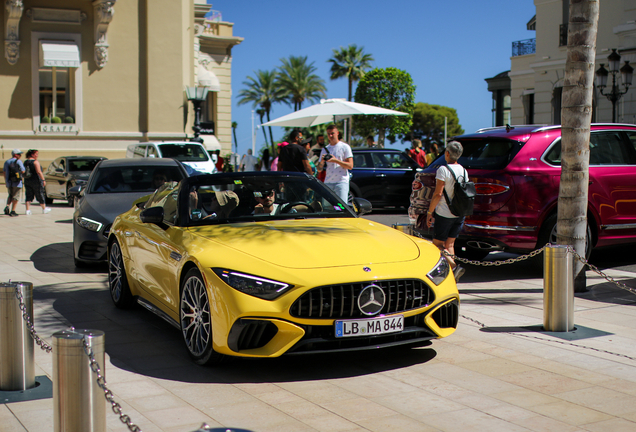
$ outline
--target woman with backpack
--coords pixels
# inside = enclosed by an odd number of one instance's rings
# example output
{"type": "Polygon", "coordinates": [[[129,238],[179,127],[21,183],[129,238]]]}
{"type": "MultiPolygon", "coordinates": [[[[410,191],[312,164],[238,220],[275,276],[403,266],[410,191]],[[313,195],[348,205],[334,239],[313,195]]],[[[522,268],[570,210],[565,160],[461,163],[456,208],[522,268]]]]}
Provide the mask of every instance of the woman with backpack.
{"type": "MultiPolygon", "coordinates": [[[[446,147],[444,156],[446,164],[439,167],[436,173],[436,186],[427,212],[426,223],[429,228],[433,225],[433,243],[441,250],[446,250],[449,254],[454,255],[454,243],[463,226],[465,216],[458,216],[452,213],[449,206],[455,194],[454,187],[458,178],[462,177],[464,182],[468,182],[468,172],[457,162],[463,151],[462,145],[456,141],[451,141],[446,147]]],[[[464,274],[465,269],[454,262],[453,258],[447,257],[457,281],[464,274]]]]}
{"type": "Polygon", "coordinates": [[[26,215],[31,215],[30,204],[36,198],[42,209],[42,213],[48,213],[52,210],[46,207],[45,202],[45,182],[43,173],[39,161],[38,162],[39,150],[32,149],[27,151],[26,156],[24,178],[25,193],[26,215]]]}

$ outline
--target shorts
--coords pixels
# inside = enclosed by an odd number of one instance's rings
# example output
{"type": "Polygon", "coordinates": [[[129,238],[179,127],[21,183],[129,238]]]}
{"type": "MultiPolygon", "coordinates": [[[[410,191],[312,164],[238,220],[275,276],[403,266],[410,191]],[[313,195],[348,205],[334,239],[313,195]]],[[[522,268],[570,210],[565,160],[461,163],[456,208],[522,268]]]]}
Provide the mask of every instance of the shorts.
{"type": "Polygon", "coordinates": [[[9,186],[7,187],[8,193],[8,197],[7,204],[11,201],[19,201],[21,189],[23,188],[16,186],[9,186]]]}
{"type": "Polygon", "coordinates": [[[39,204],[45,204],[45,199],[44,188],[42,184],[35,184],[25,183],[24,187],[25,187],[25,202],[32,202],[35,198],[39,204]]]}
{"type": "Polygon", "coordinates": [[[457,238],[463,227],[465,217],[447,218],[439,215],[436,213],[434,214],[433,239],[441,241],[445,241],[449,238],[457,238]]]}

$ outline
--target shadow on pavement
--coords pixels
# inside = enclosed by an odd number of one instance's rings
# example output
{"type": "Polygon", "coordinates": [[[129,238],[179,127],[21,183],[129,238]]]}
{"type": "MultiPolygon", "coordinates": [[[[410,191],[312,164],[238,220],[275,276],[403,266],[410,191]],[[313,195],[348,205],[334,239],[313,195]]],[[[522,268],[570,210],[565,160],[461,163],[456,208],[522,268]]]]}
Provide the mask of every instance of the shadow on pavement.
{"type": "Polygon", "coordinates": [[[72,326],[78,329],[101,330],[105,332],[106,350],[111,362],[119,368],[163,380],[198,383],[247,383],[307,381],[351,377],[407,367],[428,362],[436,356],[436,351],[427,347],[431,342],[426,342],[416,347],[398,347],[355,352],[288,356],[272,359],[229,358],[226,362],[214,367],[201,367],[191,361],[182,340],[180,331],[148,311],[140,307],[129,310],[117,309],[112,303],[105,281],[102,283],[91,281],[38,286],[34,288],[34,301],[36,305],[50,305],[62,318],[62,329],[57,314],[39,313],[35,323],[36,331],[41,334],[50,334],[72,326]]]}
{"type": "Polygon", "coordinates": [[[33,262],[35,269],[41,272],[54,273],[106,273],[108,268],[106,263],[98,264],[81,268],[77,268],[74,263],[73,250],[73,242],[66,243],[55,243],[49,244],[38,249],[31,255],[30,260],[33,262]]]}

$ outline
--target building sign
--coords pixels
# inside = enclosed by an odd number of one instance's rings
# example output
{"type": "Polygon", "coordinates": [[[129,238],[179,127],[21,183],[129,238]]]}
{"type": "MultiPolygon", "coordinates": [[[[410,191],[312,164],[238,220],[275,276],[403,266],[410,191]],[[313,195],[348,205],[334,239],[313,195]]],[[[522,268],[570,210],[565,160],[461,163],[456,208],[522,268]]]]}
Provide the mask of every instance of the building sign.
{"type": "Polygon", "coordinates": [[[53,123],[49,124],[39,124],[39,132],[44,133],[75,133],[79,131],[76,124],[53,123]]]}

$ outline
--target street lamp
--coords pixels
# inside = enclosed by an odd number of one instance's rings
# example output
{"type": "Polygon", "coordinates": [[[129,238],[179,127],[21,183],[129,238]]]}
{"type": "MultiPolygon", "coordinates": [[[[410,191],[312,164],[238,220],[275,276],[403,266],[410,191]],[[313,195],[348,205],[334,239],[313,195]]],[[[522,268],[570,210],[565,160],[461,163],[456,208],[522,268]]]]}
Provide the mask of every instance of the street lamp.
{"type": "Polygon", "coordinates": [[[612,102],[612,122],[616,123],[616,102],[629,90],[629,86],[632,84],[633,68],[629,65],[629,61],[625,61],[625,64],[619,69],[621,57],[616,51],[616,49],[612,49],[612,53],[608,56],[609,66],[609,71],[604,68],[604,64],[601,64],[599,69],[596,72],[596,84],[600,91],[601,95],[605,96],[612,102]],[[607,85],[608,76],[611,72],[612,76],[612,85],[611,90],[607,93],[602,92],[607,85]],[[623,86],[625,87],[625,91],[620,91],[616,81],[616,76],[620,71],[623,86]]]}
{"type": "Polygon", "coordinates": [[[203,143],[203,139],[199,136],[201,131],[200,120],[200,116],[201,106],[203,102],[207,99],[208,87],[186,87],[186,93],[187,99],[193,103],[195,111],[195,115],[194,124],[192,128],[194,132],[194,137],[192,141],[203,143]]]}

